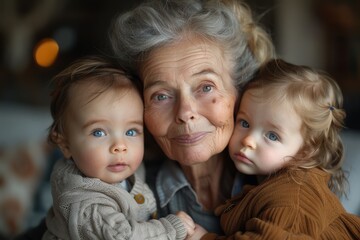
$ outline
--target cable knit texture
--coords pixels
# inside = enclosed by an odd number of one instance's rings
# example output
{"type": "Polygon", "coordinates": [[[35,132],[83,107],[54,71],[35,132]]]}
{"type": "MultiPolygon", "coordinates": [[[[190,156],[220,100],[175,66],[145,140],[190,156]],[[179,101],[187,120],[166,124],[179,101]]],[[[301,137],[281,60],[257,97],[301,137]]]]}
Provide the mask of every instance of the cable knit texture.
{"type": "Polygon", "coordinates": [[[185,227],[179,218],[174,215],[170,215],[164,218],[157,219],[150,219],[153,213],[156,212],[156,202],[152,192],[146,184],[135,174],[128,179],[132,186],[131,192],[127,192],[118,184],[108,184],[103,182],[98,179],[84,177],[70,160],[60,160],[55,166],[51,178],[53,202],[53,207],[49,210],[46,220],[48,231],[44,234],[43,239],[74,239],[78,240],[85,239],[132,239],[136,240],[143,239],[176,239],[178,240],[186,238],[186,231],[185,227]],[[140,194],[146,199],[143,203],[137,203],[133,197],[140,194]]]}
{"type": "Polygon", "coordinates": [[[319,169],[312,169],[304,171],[297,171],[290,175],[289,172],[283,171],[266,180],[261,184],[257,186],[245,186],[243,193],[235,197],[216,209],[216,213],[221,216],[221,225],[227,237],[221,237],[211,233],[207,234],[202,238],[203,240],[212,239],[360,239],[360,217],[346,212],[335,194],[331,192],[327,185],[330,175],[319,169]]]}

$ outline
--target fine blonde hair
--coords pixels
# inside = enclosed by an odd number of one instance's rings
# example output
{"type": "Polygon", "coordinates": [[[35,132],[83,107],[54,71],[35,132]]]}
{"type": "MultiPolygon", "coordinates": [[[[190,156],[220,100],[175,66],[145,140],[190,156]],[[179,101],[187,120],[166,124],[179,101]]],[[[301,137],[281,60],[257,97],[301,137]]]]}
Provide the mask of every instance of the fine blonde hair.
{"type": "Polygon", "coordinates": [[[339,134],[343,127],[345,115],[345,111],[342,109],[343,99],[342,93],[337,83],[328,75],[325,72],[317,71],[309,67],[294,65],[279,59],[275,59],[270,61],[260,69],[258,75],[246,85],[244,91],[251,89],[261,89],[261,93],[256,97],[261,97],[273,104],[284,101],[291,105],[302,120],[301,132],[304,139],[303,146],[286,167],[293,169],[308,169],[317,167],[331,174],[331,178],[329,182],[329,187],[340,196],[345,193],[347,181],[345,174],[342,168],[344,160],[344,153],[342,141],[339,134]]]}

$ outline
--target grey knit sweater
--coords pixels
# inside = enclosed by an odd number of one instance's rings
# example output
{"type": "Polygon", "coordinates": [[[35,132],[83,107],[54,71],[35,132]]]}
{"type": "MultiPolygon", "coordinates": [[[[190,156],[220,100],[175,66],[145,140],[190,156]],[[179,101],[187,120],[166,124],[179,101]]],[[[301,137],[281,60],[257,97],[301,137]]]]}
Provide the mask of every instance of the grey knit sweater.
{"type": "Polygon", "coordinates": [[[50,209],[46,218],[47,232],[44,234],[43,239],[132,239],[136,240],[147,239],[183,239],[187,236],[185,227],[179,218],[174,215],[168,215],[167,217],[158,219],[150,219],[156,210],[156,203],[153,194],[147,185],[143,182],[141,178],[135,174],[128,179],[132,186],[130,193],[117,184],[108,184],[97,179],[84,177],[71,160],[61,159],[55,166],[51,177],[51,181],[53,201],[53,207],[50,209]]]}

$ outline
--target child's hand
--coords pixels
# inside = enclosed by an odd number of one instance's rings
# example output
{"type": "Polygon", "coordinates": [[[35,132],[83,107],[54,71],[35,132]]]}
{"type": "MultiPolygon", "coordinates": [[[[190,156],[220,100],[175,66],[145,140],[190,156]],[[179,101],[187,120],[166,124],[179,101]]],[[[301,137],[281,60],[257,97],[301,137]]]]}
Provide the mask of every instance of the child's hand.
{"type": "Polygon", "coordinates": [[[195,228],[195,224],[192,218],[186,213],[182,211],[180,211],[175,214],[182,220],[182,221],[185,226],[185,227],[187,231],[188,236],[190,236],[194,234],[195,228]]]}
{"type": "Polygon", "coordinates": [[[190,235],[187,236],[186,240],[197,240],[202,239],[200,238],[208,232],[204,229],[204,228],[197,224],[195,224],[195,229],[194,234],[190,235]]]}

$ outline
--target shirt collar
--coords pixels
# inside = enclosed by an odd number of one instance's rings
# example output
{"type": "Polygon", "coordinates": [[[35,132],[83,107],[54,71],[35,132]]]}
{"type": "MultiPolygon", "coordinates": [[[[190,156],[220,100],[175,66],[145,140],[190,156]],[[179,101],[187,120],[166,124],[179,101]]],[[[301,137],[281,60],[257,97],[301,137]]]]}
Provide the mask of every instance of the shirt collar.
{"type": "Polygon", "coordinates": [[[170,160],[166,160],[159,171],[156,180],[156,189],[158,194],[160,206],[162,208],[166,206],[173,197],[181,188],[188,187],[193,191],[182,170],[177,162],[170,160]]]}

